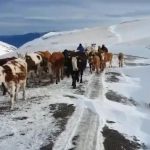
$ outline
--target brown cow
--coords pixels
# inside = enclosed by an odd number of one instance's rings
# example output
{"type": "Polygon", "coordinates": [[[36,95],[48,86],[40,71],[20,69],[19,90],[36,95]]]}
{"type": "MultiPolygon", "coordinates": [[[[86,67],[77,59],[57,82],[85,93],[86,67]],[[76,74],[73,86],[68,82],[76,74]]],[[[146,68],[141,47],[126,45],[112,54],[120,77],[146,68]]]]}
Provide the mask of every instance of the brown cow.
{"type": "Polygon", "coordinates": [[[42,63],[41,61],[40,65],[43,70],[43,71],[47,72],[48,70],[48,63],[51,57],[51,53],[48,51],[37,51],[39,52],[35,52],[38,53],[42,58],[42,63]]]}
{"type": "Polygon", "coordinates": [[[41,77],[43,72],[47,72],[48,70],[48,62],[51,56],[51,54],[47,51],[37,51],[39,52],[30,53],[25,55],[25,59],[27,63],[28,67],[28,76],[33,78],[36,83],[35,78],[36,77],[38,77],[40,83],[41,77]]]}
{"type": "Polygon", "coordinates": [[[104,65],[104,69],[106,67],[106,63],[109,62],[109,67],[112,67],[112,62],[113,54],[111,53],[104,52],[104,56],[103,60],[105,61],[103,61],[104,65]]]}
{"type": "Polygon", "coordinates": [[[26,64],[25,60],[18,58],[19,59],[15,59],[8,62],[6,64],[2,66],[0,66],[0,82],[3,83],[7,90],[10,96],[11,100],[11,108],[12,110],[14,106],[14,102],[17,98],[19,90],[22,85],[23,89],[23,99],[25,99],[25,89],[26,85],[27,71],[27,62],[26,64]]]}
{"type": "Polygon", "coordinates": [[[48,51],[37,51],[36,53],[40,54],[42,58],[48,61],[50,59],[51,55],[52,54],[48,51]]]}
{"type": "Polygon", "coordinates": [[[99,73],[100,71],[100,66],[101,60],[100,62],[100,57],[96,55],[94,55],[93,57],[92,55],[92,59],[91,63],[92,67],[92,71],[95,71],[96,68],[96,73],[99,73]]]}
{"type": "Polygon", "coordinates": [[[56,85],[60,80],[60,75],[62,80],[63,79],[64,69],[64,55],[60,52],[53,52],[49,60],[49,68],[48,66],[49,73],[51,77],[51,81],[53,82],[53,76],[55,76],[56,80],[56,85]]]}

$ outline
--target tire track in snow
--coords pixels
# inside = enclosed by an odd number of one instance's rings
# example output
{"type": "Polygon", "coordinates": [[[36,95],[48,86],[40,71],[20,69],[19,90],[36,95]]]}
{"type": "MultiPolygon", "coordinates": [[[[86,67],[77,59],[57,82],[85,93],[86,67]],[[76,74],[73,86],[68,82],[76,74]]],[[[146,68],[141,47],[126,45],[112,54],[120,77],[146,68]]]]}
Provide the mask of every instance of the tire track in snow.
{"type": "Polygon", "coordinates": [[[74,145],[71,147],[77,150],[96,150],[97,140],[97,134],[99,123],[99,119],[98,115],[94,113],[89,109],[85,109],[83,113],[83,116],[81,121],[78,127],[76,134],[77,137],[78,135],[78,138],[76,142],[76,145],[74,145]]]}
{"type": "MultiPolygon", "coordinates": [[[[91,109],[95,111],[96,114],[97,112],[94,102],[95,103],[93,100],[98,100],[103,101],[105,96],[104,95],[104,88],[105,72],[106,71],[105,69],[102,73],[98,74],[93,74],[89,82],[89,85],[88,85],[85,93],[87,94],[84,96],[91,100],[89,101],[85,101],[85,105],[89,108],[93,108],[91,109]]],[[[104,127],[103,119],[98,115],[97,114],[98,118],[98,124],[97,122],[98,128],[96,128],[95,136],[96,138],[96,143],[94,148],[93,146],[93,150],[104,150],[103,140],[104,140],[103,136],[101,132],[102,130],[103,125],[104,127]]]]}
{"type": "Polygon", "coordinates": [[[102,138],[103,138],[101,134],[101,127],[104,125],[100,125],[101,120],[100,119],[95,107],[93,99],[97,99],[98,98],[102,99],[104,94],[103,93],[103,77],[105,73],[103,72],[100,74],[93,74],[89,80],[89,81],[88,85],[86,89],[86,95],[82,96],[77,95],[78,99],[78,100],[80,104],[76,107],[76,111],[72,117],[69,121],[65,131],[63,132],[56,142],[54,146],[54,150],[56,149],[59,150],[92,150],[90,149],[95,150],[103,149],[103,144],[101,144],[102,138]]]}
{"type": "Polygon", "coordinates": [[[74,114],[69,121],[65,131],[61,134],[55,143],[53,150],[68,150],[72,149],[77,150],[96,150],[97,144],[97,135],[99,124],[99,116],[88,108],[86,108],[83,101],[80,103],[82,103],[81,105],[76,107],[76,110],[74,114]],[[75,137],[77,137],[76,141],[74,142],[75,137]]]}
{"type": "Polygon", "coordinates": [[[80,105],[82,106],[77,106],[76,109],[75,113],[73,115],[69,121],[67,127],[66,125],[66,130],[61,134],[57,141],[56,141],[53,149],[56,150],[63,150],[61,149],[65,150],[69,149],[69,146],[70,148],[72,142],[71,142],[73,137],[74,137],[75,134],[76,136],[77,128],[78,128],[81,121],[83,117],[84,108],[82,104],[80,105]]]}
{"type": "Polygon", "coordinates": [[[96,99],[98,98],[103,99],[103,94],[104,96],[103,91],[104,88],[103,87],[103,82],[104,74],[105,74],[103,70],[103,72],[99,74],[93,74],[89,83],[89,85],[88,85],[85,93],[87,94],[84,96],[90,99],[96,99]]]}

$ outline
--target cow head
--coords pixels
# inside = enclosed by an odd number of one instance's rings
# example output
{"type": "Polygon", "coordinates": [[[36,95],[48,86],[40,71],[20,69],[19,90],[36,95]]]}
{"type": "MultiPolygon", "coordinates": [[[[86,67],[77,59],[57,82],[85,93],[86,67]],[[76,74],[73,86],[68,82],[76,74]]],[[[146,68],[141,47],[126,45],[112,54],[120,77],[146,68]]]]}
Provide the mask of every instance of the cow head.
{"type": "Polygon", "coordinates": [[[28,65],[32,65],[32,66],[36,64],[34,62],[31,57],[31,56],[26,53],[25,56],[25,61],[26,61],[28,65]]]}

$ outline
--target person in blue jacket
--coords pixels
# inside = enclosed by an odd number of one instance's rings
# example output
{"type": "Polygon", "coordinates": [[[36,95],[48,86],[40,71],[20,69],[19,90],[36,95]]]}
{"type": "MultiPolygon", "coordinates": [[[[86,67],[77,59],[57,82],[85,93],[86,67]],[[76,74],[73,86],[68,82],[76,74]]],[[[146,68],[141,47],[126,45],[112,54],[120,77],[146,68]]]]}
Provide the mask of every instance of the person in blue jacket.
{"type": "Polygon", "coordinates": [[[77,48],[78,51],[80,52],[84,52],[84,48],[81,43],[80,43],[78,47],[77,48]]]}

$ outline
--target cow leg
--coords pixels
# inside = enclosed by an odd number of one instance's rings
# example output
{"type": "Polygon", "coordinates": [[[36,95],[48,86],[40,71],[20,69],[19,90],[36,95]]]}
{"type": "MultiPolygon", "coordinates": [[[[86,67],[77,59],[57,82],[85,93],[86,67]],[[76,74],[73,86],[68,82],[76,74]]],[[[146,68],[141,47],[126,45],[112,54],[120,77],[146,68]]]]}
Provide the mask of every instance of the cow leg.
{"type": "Polygon", "coordinates": [[[14,103],[15,99],[14,101],[15,97],[15,93],[16,89],[15,84],[12,84],[11,91],[9,92],[11,100],[11,110],[15,109],[14,108],[14,103]]]}
{"type": "Polygon", "coordinates": [[[38,83],[42,82],[41,81],[41,74],[42,70],[40,65],[37,66],[37,71],[38,83]]]}
{"type": "Polygon", "coordinates": [[[83,81],[82,78],[83,74],[83,70],[81,70],[80,73],[81,77],[80,75],[81,79],[80,77],[80,83],[84,82],[83,81]]]}
{"type": "Polygon", "coordinates": [[[112,59],[110,62],[111,68],[112,66],[112,59]]]}
{"type": "Polygon", "coordinates": [[[119,67],[121,67],[121,61],[119,59],[119,67]]]}
{"type": "Polygon", "coordinates": [[[121,60],[121,67],[123,67],[123,62],[121,60]]]}
{"type": "Polygon", "coordinates": [[[52,69],[52,65],[49,61],[48,66],[48,71],[50,79],[50,82],[53,83],[54,82],[53,79],[53,75],[54,73],[52,69]]]}
{"type": "Polygon", "coordinates": [[[58,82],[60,82],[61,74],[61,68],[58,68],[58,82]]]}
{"type": "Polygon", "coordinates": [[[18,84],[20,83],[16,84],[15,89],[15,93],[14,100],[16,101],[18,97],[18,93],[20,88],[20,84],[18,84]]]}
{"type": "Polygon", "coordinates": [[[58,84],[59,80],[58,82],[59,78],[59,70],[56,69],[56,84],[58,84]]]}
{"type": "Polygon", "coordinates": [[[78,83],[79,81],[79,71],[75,71],[75,78],[78,83]]]}
{"type": "Polygon", "coordinates": [[[25,91],[26,87],[26,81],[25,81],[22,86],[23,86],[23,100],[26,100],[26,95],[25,91]]]}
{"type": "Polygon", "coordinates": [[[77,72],[73,71],[72,76],[72,84],[74,90],[76,87],[76,73],[77,72]]]}
{"type": "Polygon", "coordinates": [[[56,84],[58,84],[59,80],[58,82],[59,78],[59,71],[60,70],[56,69],[56,84]]]}
{"type": "Polygon", "coordinates": [[[64,67],[62,65],[61,70],[61,80],[63,80],[64,74],[64,67]]]}
{"type": "Polygon", "coordinates": [[[92,74],[92,64],[90,62],[90,71],[92,74]]]}
{"type": "Polygon", "coordinates": [[[110,60],[110,65],[109,65],[111,69],[112,65],[112,62],[110,60]]]}
{"type": "Polygon", "coordinates": [[[54,81],[53,80],[53,76],[54,75],[50,74],[50,82],[53,83],[54,81]]]}
{"type": "Polygon", "coordinates": [[[4,84],[3,82],[2,85],[3,95],[6,95],[7,89],[4,84]]]}
{"type": "Polygon", "coordinates": [[[105,67],[105,63],[106,62],[102,61],[101,66],[101,71],[103,71],[105,67]]]}
{"type": "Polygon", "coordinates": [[[54,73],[55,72],[52,73],[51,71],[49,75],[50,79],[50,82],[53,83],[54,83],[53,77],[54,73]]]}
{"type": "Polygon", "coordinates": [[[105,62],[103,63],[102,72],[104,70],[105,66],[105,62]]]}

